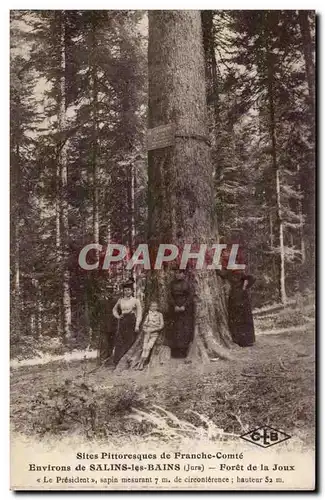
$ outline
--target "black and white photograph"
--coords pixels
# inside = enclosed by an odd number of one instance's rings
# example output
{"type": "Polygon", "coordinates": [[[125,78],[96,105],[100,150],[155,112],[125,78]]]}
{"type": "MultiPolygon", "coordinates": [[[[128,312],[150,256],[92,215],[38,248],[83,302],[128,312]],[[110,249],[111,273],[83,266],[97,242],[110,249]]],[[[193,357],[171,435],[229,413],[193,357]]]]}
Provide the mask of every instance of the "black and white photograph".
{"type": "Polygon", "coordinates": [[[315,432],[316,428],[315,238],[316,234],[316,11],[310,10],[94,10],[10,10],[10,486],[11,490],[194,491],[314,491],[316,486],[315,432]]]}

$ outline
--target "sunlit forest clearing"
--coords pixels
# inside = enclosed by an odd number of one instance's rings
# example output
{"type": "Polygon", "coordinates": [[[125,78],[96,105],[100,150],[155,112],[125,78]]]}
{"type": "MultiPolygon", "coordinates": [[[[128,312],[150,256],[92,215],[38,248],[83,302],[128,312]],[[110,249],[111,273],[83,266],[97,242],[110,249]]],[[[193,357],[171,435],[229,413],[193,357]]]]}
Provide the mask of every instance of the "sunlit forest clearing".
{"type": "Polygon", "coordinates": [[[285,334],[282,329],[284,325],[277,313],[258,320],[270,332],[257,337],[256,345],[249,351],[235,350],[236,364],[230,364],[219,361],[200,367],[177,362],[171,368],[169,364],[145,373],[130,371],[115,372],[106,368],[99,368],[96,359],[51,362],[46,364],[14,368],[11,377],[12,406],[11,411],[12,432],[18,436],[24,434],[33,439],[67,438],[72,435],[77,443],[79,439],[107,441],[114,445],[136,439],[143,442],[192,440],[198,439],[215,440],[238,440],[240,435],[249,428],[266,422],[293,434],[295,442],[300,447],[309,449],[314,446],[314,387],[315,361],[313,311],[312,304],[305,303],[305,308],[300,301],[298,312],[304,316],[303,328],[297,330],[296,309],[290,308],[286,315],[285,334]],[[281,334],[272,334],[272,328],[282,328],[281,334]],[[28,390],[32,381],[33,391],[28,390]]]}

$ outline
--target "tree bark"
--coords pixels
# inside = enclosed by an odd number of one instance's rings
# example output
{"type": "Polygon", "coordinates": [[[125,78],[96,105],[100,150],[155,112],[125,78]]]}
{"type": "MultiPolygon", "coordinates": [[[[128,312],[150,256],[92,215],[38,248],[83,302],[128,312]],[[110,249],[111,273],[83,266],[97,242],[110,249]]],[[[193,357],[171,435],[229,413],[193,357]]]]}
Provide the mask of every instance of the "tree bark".
{"type": "MultiPolygon", "coordinates": [[[[148,175],[149,189],[149,241],[151,248],[156,248],[159,243],[172,243],[181,248],[186,243],[196,244],[217,242],[217,231],[214,210],[213,173],[207,136],[207,115],[204,55],[200,11],[149,11],[149,43],[148,48],[149,70],[149,129],[160,125],[174,123],[176,128],[176,137],[175,146],[149,151],[148,157],[149,163],[148,175]]],[[[190,359],[200,361],[218,357],[230,358],[228,347],[232,344],[227,323],[226,303],[221,284],[221,279],[216,276],[215,271],[202,270],[193,272],[193,280],[195,287],[195,333],[190,355],[190,359]]],[[[170,271],[151,271],[147,289],[147,302],[154,299],[158,300],[163,313],[167,312],[167,299],[170,280],[170,271]]],[[[142,348],[140,337],[126,357],[130,356],[134,361],[142,348]]],[[[151,361],[154,365],[159,353],[152,355],[151,361]]]]}

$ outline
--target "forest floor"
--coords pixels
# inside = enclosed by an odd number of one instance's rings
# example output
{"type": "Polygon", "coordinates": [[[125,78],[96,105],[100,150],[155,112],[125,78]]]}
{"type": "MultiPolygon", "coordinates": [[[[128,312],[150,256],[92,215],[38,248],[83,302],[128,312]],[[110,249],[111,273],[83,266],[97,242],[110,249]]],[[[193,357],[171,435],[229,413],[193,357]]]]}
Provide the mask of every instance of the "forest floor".
{"type": "Polygon", "coordinates": [[[86,439],[110,440],[119,442],[131,435],[138,439],[171,440],[200,433],[210,437],[224,432],[239,435],[260,425],[269,425],[292,435],[308,448],[314,446],[315,410],[315,337],[313,317],[313,310],[308,303],[304,309],[300,304],[299,311],[282,311],[258,317],[256,323],[258,328],[271,329],[267,335],[258,335],[254,347],[233,349],[233,361],[215,361],[205,365],[187,364],[179,360],[171,360],[167,365],[141,372],[133,371],[118,372],[106,367],[96,368],[96,359],[73,360],[16,368],[11,371],[11,427],[13,433],[41,437],[64,438],[73,434],[86,439]],[[296,321],[298,314],[304,321],[304,327],[296,321]],[[282,329],[286,333],[277,333],[282,329]]]}

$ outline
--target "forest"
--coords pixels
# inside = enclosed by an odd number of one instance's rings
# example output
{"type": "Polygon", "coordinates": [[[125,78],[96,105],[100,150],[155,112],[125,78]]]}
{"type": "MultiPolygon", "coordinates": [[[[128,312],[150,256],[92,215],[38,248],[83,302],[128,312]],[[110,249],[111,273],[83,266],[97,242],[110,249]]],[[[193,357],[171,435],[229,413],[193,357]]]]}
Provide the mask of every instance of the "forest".
{"type": "MultiPolygon", "coordinates": [[[[122,282],[131,277],[124,264],[108,270],[85,271],[78,266],[78,254],[87,243],[98,243],[105,248],[112,242],[124,245],[132,251],[141,243],[215,241],[218,237],[241,245],[249,271],[257,278],[252,299],[254,308],[287,303],[299,295],[313,295],[315,274],[315,44],[316,20],[313,11],[200,11],[199,22],[188,35],[170,14],[168,35],[158,17],[144,11],[20,10],[11,12],[10,142],[11,214],[10,224],[11,344],[15,355],[45,337],[72,345],[97,347],[106,325],[108,309],[122,282]],[[176,140],[183,141],[174,154],[165,149],[147,152],[147,130],[170,122],[176,107],[183,118],[183,134],[176,140]],[[217,229],[212,233],[203,211],[217,221],[217,229]],[[179,88],[169,94],[167,83],[179,81],[179,88]],[[180,201],[166,203],[165,194],[170,191],[174,201],[180,192],[180,201]],[[192,146],[193,134],[202,139],[192,146]],[[195,92],[186,82],[195,80],[195,92]],[[178,69],[170,76],[171,66],[178,69]]],[[[156,280],[144,271],[135,276],[136,289],[150,294],[156,280]]],[[[199,285],[199,302],[204,308],[204,290],[215,287],[203,277],[199,285]]]]}

